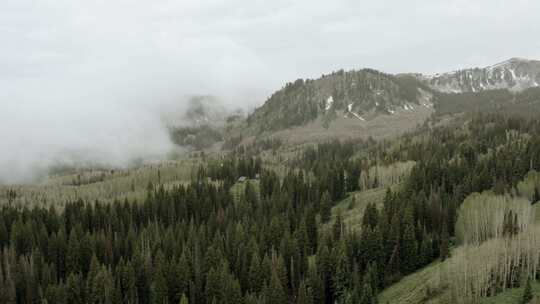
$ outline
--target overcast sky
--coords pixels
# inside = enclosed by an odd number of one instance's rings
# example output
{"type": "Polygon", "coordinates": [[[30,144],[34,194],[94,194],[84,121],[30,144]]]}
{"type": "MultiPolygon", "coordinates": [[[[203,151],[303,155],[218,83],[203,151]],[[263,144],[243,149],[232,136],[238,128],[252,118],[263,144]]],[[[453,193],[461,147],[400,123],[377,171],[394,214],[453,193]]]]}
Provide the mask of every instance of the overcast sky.
{"type": "Polygon", "coordinates": [[[465,67],[489,65],[512,57],[540,58],[540,1],[520,1],[474,0],[454,1],[422,0],[401,1],[229,0],[151,0],[0,0],[0,180],[20,181],[35,169],[46,166],[69,151],[91,151],[90,157],[120,165],[132,157],[162,154],[171,148],[159,118],[161,112],[191,94],[212,94],[222,97],[230,104],[249,107],[261,104],[270,93],[296,78],[315,77],[333,70],[369,67],[388,72],[441,72],[465,67]]]}

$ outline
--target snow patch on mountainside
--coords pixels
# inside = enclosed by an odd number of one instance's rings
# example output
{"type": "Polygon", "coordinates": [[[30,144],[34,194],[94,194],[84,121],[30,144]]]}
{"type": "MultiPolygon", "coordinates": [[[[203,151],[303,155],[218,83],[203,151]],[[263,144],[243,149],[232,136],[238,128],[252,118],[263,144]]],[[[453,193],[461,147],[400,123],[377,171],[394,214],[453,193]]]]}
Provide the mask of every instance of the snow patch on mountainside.
{"type": "Polygon", "coordinates": [[[351,114],[352,114],[357,118],[362,121],[366,121],[365,119],[358,114],[354,112],[351,112],[351,114]]]}
{"type": "MultiPolygon", "coordinates": [[[[353,107],[353,105],[355,104],[351,103],[349,104],[348,104],[347,108],[347,112],[351,114],[357,118],[362,121],[366,121],[366,119],[361,116],[357,113],[352,111],[353,107]]],[[[346,115],[345,116],[346,118],[346,115]]]]}
{"type": "Polygon", "coordinates": [[[326,103],[325,110],[327,111],[331,108],[334,102],[333,96],[329,96],[327,100],[326,99],[326,103]]]}
{"type": "Polygon", "coordinates": [[[513,58],[484,68],[476,68],[454,71],[446,73],[430,75],[421,75],[420,79],[427,83],[431,88],[441,92],[448,93],[479,92],[478,91],[498,89],[508,89],[512,91],[521,91],[533,87],[537,87],[540,80],[540,61],[513,58]]]}

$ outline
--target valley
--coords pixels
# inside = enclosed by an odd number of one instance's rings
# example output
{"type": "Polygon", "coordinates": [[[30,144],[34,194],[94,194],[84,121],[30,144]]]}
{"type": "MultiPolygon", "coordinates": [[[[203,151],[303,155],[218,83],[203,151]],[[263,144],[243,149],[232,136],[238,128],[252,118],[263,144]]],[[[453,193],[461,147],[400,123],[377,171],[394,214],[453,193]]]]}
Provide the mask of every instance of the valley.
{"type": "Polygon", "coordinates": [[[536,297],[539,291],[540,249],[540,106],[538,61],[511,59],[502,64],[431,76],[387,74],[370,69],[334,72],[315,80],[298,80],[273,93],[264,104],[249,114],[224,108],[217,97],[195,96],[181,118],[168,117],[170,139],[183,151],[164,160],[127,167],[58,169],[34,184],[0,184],[0,303],[241,303],[246,304],[419,303],[519,303],[528,284],[536,297]]]}

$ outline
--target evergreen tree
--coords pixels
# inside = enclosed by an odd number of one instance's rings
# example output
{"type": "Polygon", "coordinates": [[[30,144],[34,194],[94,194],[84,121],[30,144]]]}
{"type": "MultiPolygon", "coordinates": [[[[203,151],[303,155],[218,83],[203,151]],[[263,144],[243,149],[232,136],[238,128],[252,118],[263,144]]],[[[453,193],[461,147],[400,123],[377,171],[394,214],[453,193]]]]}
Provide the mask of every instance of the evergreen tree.
{"type": "Polygon", "coordinates": [[[324,284],[318,272],[316,263],[311,263],[308,265],[307,280],[306,284],[309,291],[311,291],[313,302],[315,304],[319,304],[324,303],[325,296],[324,289],[324,284]]]}
{"type": "Polygon", "coordinates": [[[302,281],[299,286],[298,291],[297,299],[296,300],[296,304],[313,304],[313,299],[311,294],[304,281],[302,281]]]}
{"type": "Polygon", "coordinates": [[[370,284],[368,283],[364,283],[363,287],[359,304],[378,304],[377,296],[373,291],[370,284]]]}
{"type": "Polygon", "coordinates": [[[317,268],[320,274],[323,288],[322,288],[324,296],[325,296],[324,301],[326,303],[330,303],[334,301],[334,290],[333,277],[334,269],[333,260],[327,245],[324,245],[317,253],[317,268]]]}
{"type": "Polygon", "coordinates": [[[80,274],[70,273],[67,279],[66,285],[67,295],[69,299],[70,303],[77,304],[82,304],[86,302],[85,300],[83,280],[82,276],[80,274]]]}
{"type": "Polygon", "coordinates": [[[520,304],[528,304],[533,299],[533,295],[532,290],[530,277],[528,277],[526,283],[520,304]]]}
{"type": "Polygon", "coordinates": [[[156,256],[154,264],[155,270],[152,278],[151,291],[151,303],[158,304],[165,304],[169,302],[168,295],[169,294],[168,287],[167,276],[168,264],[162,252],[160,250],[156,256]]]}
{"type": "Polygon", "coordinates": [[[260,292],[263,286],[264,282],[264,271],[262,268],[259,257],[258,253],[255,252],[252,256],[251,263],[250,263],[248,276],[249,280],[248,282],[250,291],[255,292],[260,292]]]}
{"type": "Polygon", "coordinates": [[[306,219],[305,224],[306,222],[306,232],[307,230],[309,252],[310,254],[316,251],[318,238],[318,228],[315,215],[314,208],[310,207],[307,212],[306,219]]]}
{"type": "Polygon", "coordinates": [[[344,241],[341,241],[335,255],[336,257],[336,268],[333,280],[335,294],[337,299],[338,303],[344,303],[346,302],[349,285],[350,276],[350,272],[348,258],[346,252],[346,245],[344,241]]]}
{"type": "Polygon", "coordinates": [[[122,259],[116,269],[116,278],[118,287],[121,294],[121,302],[126,303],[136,303],[137,299],[137,293],[136,284],[135,271],[132,266],[131,262],[124,262],[122,259]]]}
{"type": "Polygon", "coordinates": [[[336,219],[333,225],[332,232],[333,230],[333,237],[335,241],[339,241],[341,238],[342,234],[345,229],[344,228],[344,222],[343,224],[341,213],[338,213],[336,217],[336,219]]]}
{"type": "Polygon", "coordinates": [[[418,248],[417,242],[415,236],[414,226],[410,222],[406,222],[404,226],[404,230],[402,239],[401,244],[401,268],[403,273],[406,274],[411,272],[415,270],[418,262],[417,248],[418,248]]]}
{"type": "Polygon", "coordinates": [[[105,303],[112,303],[114,291],[114,283],[113,279],[112,274],[105,266],[101,266],[100,270],[99,270],[91,283],[91,288],[90,293],[87,297],[90,299],[90,303],[94,303],[98,304],[105,303]]]}
{"type": "Polygon", "coordinates": [[[79,237],[77,234],[76,229],[72,229],[70,233],[69,238],[66,256],[66,270],[68,274],[73,273],[77,273],[82,271],[80,263],[81,257],[81,250],[80,246],[79,237]]]}
{"type": "Polygon", "coordinates": [[[370,203],[366,206],[362,220],[362,229],[372,229],[376,227],[378,223],[378,217],[379,217],[377,208],[374,203],[370,203]]]}
{"type": "MultiPolygon", "coordinates": [[[[44,296],[46,303],[64,304],[68,304],[68,297],[66,289],[64,284],[59,284],[57,285],[48,285],[45,291],[45,295],[44,296]]],[[[15,299],[13,302],[5,302],[8,303],[16,303],[15,299]]],[[[88,302],[91,303],[96,303],[94,302],[88,302]]]]}
{"type": "Polygon", "coordinates": [[[373,229],[369,228],[363,229],[361,233],[360,240],[360,244],[358,252],[358,261],[361,267],[365,267],[370,263],[375,262],[380,264],[384,263],[384,254],[382,236],[378,226],[373,229]]]}
{"type": "Polygon", "coordinates": [[[5,222],[4,218],[1,215],[0,217],[0,250],[1,250],[3,246],[7,245],[9,241],[9,236],[5,222]]]}
{"type": "Polygon", "coordinates": [[[355,162],[352,162],[349,166],[349,168],[347,178],[347,190],[350,192],[357,191],[359,190],[360,178],[361,173],[359,164],[355,162]]]}
{"type": "Polygon", "coordinates": [[[385,274],[387,281],[387,283],[391,283],[396,280],[401,276],[401,258],[400,237],[399,235],[400,231],[400,227],[399,220],[396,214],[392,219],[388,234],[385,240],[385,250],[386,264],[385,274]]]}
{"type": "Polygon", "coordinates": [[[266,291],[266,303],[271,304],[280,304],[287,303],[287,296],[282,282],[281,281],[277,270],[273,269],[271,276],[270,283],[266,291]]]}
{"type": "Polygon", "coordinates": [[[94,296],[92,292],[94,286],[93,285],[96,277],[100,271],[101,269],[101,265],[95,255],[93,255],[91,261],[89,271],[87,275],[86,284],[86,291],[91,303],[94,303],[94,296]]]}
{"type": "Polygon", "coordinates": [[[362,283],[367,283],[370,285],[372,292],[376,295],[379,289],[380,284],[378,271],[377,270],[377,265],[373,263],[370,263],[367,268],[364,275],[362,283]]]}
{"type": "Polygon", "coordinates": [[[332,205],[330,196],[328,192],[325,192],[322,196],[321,198],[320,209],[321,222],[325,223],[329,221],[331,217],[331,211],[332,205]]]}
{"type": "Polygon", "coordinates": [[[206,286],[205,292],[205,296],[209,303],[212,303],[212,301],[220,301],[221,297],[222,288],[220,275],[218,271],[216,269],[212,268],[208,273],[205,286],[206,286]]]}
{"type": "Polygon", "coordinates": [[[432,241],[430,236],[426,235],[426,233],[424,230],[424,235],[421,243],[420,250],[418,254],[421,255],[421,259],[419,259],[419,263],[418,267],[421,267],[428,264],[432,261],[434,255],[433,252],[433,246],[432,241]]]}
{"type": "Polygon", "coordinates": [[[444,221],[443,226],[443,228],[440,241],[440,247],[439,251],[440,259],[443,261],[449,257],[449,235],[446,223],[444,221]]]}
{"type": "MultiPolygon", "coordinates": [[[[0,261],[0,303],[4,303],[15,304],[17,299],[16,294],[16,287],[10,269],[10,265],[3,265],[1,258],[0,261]]],[[[2,256],[0,253],[0,259],[2,256]]]]}
{"type": "Polygon", "coordinates": [[[539,187],[535,187],[534,190],[533,198],[532,200],[532,204],[536,204],[536,203],[540,202],[540,192],[539,187]]]}

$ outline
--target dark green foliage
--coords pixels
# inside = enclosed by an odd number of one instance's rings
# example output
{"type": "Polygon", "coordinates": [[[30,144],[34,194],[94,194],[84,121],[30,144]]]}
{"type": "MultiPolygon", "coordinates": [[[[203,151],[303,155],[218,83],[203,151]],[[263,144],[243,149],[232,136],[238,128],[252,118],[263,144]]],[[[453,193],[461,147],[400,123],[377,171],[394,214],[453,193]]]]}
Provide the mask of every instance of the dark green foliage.
{"type": "MultiPolygon", "coordinates": [[[[540,202],[540,191],[538,187],[535,187],[533,197],[532,204],[536,204],[536,203],[540,202]]],[[[1,225],[0,228],[1,230],[1,225]]]]}
{"type": "Polygon", "coordinates": [[[270,280],[269,284],[266,289],[265,296],[266,294],[266,303],[272,304],[276,304],[287,303],[287,295],[285,291],[284,283],[280,277],[279,271],[276,267],[272,271],[270,280]]]}
{"type": "Polygon", "coordinates": [[[415,233],[414,218],[413,220],[412,210],[409,209],[405,216],[404,223],[403,221],[402,228],[403,230],[400,249],[401,247],[401,271],[403,274],[407,274],[417,269],[418,257],[418,251],[417,253],[418,246],[416,237],[415,233]]]}
{"type": "MultiPolygon", "coordinates": [[[[240,153],[208,161],[194,172],[191,183],[168,187],[150,184],[146,198],[141,202],[129,201],[107,204],[79,200],[66,203],[60,211],[41,207],[31,209],[9,205],[0,206],[0,303],[190,303],[200,304],[245,302],[250,303],[375,303],[378,291],[407,274],[439,258],[447,258],[458,208],[464,197],[473,192],[493,189],[500,180],[500,192],[514,188],[530,169],[540,170],[540,123],[490,115],[477,117],[457,131],[451,127],[435,128],[418,140],[403,139],[398,148],[388,151],[385,146],[366,142],[368,159],[358,158],[362,146],[357,143],[330,143],[307,149],[289,164],[291,169],[282,176],[262,166],[262,159],[240,153]],[[417,161],[410,175],[395,192],[388,188],[382,207],[367,203],[360,228],[355,231],[346,227],[340,215],[327,229],[320,229],[316,219],[319,213],[322,224],[330,220],[334,203],[355,188],[357,171],[377,164],[409,160],[417,161]],[[231,189],[241,175],[258,181],[244,181],[245,189],[233,197],[231,189]],[[520,132],[531,136],[517,136],[520,132]]],[[[517,234],[515,214],[508,213],[505,220],[505,234],[517,234]]]]}
{"type": "Polygon", "coordinates": [[[333,279],[333,289],[335,293],[338,303],[345,303],[351,286],[350,280],[351,280],[350,267],[347,254],[347,250],[345,242],[341,241],[338,246],[335,250],[335,271],[333,279]]]}
{"type": "Polygon", "coordinates": [[[536,118],[540,113],[540,88],[531,88],[518,93],[513,93],[507,90],[502,89],[498,90],[485,90],[480,92],[470,93],[472,92],[455,94],[437,94],[435,106],[438,114],[442,115],[458,113],[470,113],[474,112],[483,113],[504,113],[514,115],[518,115],[531,118],[536,118]]]}
{"type": "Polygon", "coordinates": [[[528,304],[533,298],[532,288],[531,285],[531,281],[530,277],[527,279],[523,294],[520,304],[528,304]]]}
{"type": "Polygon", "coordinates": [[[375,205],[376,204],[369,203],[366,207],[365,209],[363,218],[362,223],[362,229],[374,229],[378,224],[379,213],[375,205]]]}
{"type": "MultiPolygon", "coordinates": [[[[151,286],[151,303],[169,303],[169,294],[167,280],[167,273],[169,270],[169,266],[162,252],[158,250],[154,263],[154,272],[152,280],[153,282],[151,286]]],[[[208,276],[210,277],[210,273],[208,276]]]]}
{"type": "Polygon", "coordinates": [[[298,289],[298,293],[296,301],[296,304],[313,304],[313,297],[305,282],[303,281],[302,281],[298,289]]]}
{"type": "Polygon", "coordinates": [[[219,141],[223,140],[223,136],[218,129],[208,125],[202,125],[204,126],[192,127],[176,127],[169,130],[170,137],[173,142],[174,143],[180,146],[189,146],[199,150],[210,147],[215,143],[219,141]]]}
{"type": "Polygon", "coordinates": [[[313,298],[313,304],[323,303],[326,296],[325,294],[324,283],[320,272],[319,272],[316,264],[310,264],[308,268],[306,283],[308,290],[310,291],[313,298]]]}
{"type": "Polygon", "coordinates": [[[377,304],[378,302],[377,297],[370,284],[368,283],[364,283],[364,285],[359,303],[360,304],[377,304]]]}
{"type": "Polygon", "coordinates": [[[71,304],[72,303],[77,304],[81,303],[85,303],[85,298],[83,280],[82,275],[71,272],[67,279],[66,286],[67,296],[71,304]]]}
{"type": "Polygon", "coordinates": [[[257,123],[260,131],[269,130],[276,130],[306,123],[316,118],[319,112],[319,107],[318,103],[310,99],[315,94],[314,90],[311,86],[305,85],[303,79],[299,79],[293,83],[289,83],[281,90],[273,94],[267,102],[253,114],[248,117],[248,124],[251,125],[257,123]],[[259,117],[267,117],[264,120],[259,117]]]}
{"type": "Polygon", "coordinates": [[[422,239],[421,244],[419,248],[418,257],[418,267],[422,267],[428,264],[432,261],[434,256],[433,249],[433,243],[431,237],[425,233],[425,230],[422,239]]]}
{"type": "Polygon", "coordinates": [[[8,244],[9,240],[9,235],[5,222],[3,218],[0,218],[0,248],[8,244]]]}
{"type": "Polygon", "coordinates": [[[448,230],[446,224],[443,224],[443,230],[441,235],[439,251],[440,258],[444,261],[445,259],[449,257],[449,237],[448,230]]]}
{"type": "Polygon", "coordinates": [[[334,240],[336,241],[340,240],[346,229],[345,230],[345,225],[342,219],[341,213],[337,213],[339,214],[337,215],[334,223],[332,228],[333,236],[334,240]]]}
{"type": "Polygon", "coordinates": [[[329,193],[325,192],[322,197],[321,199],[320,208],[320,213],[321,221],[324,223],[329,221],[331,217],[331,212],[332,204],[329,193]]]}
{"type": "Polygon", "coordinates": [[[311,207],[312,208],[308,208],[305,222],[308,241],[308,253],[312,253],[316,250],[318,242],[318,230],[315,213],[313,208],[311,207]]]}

